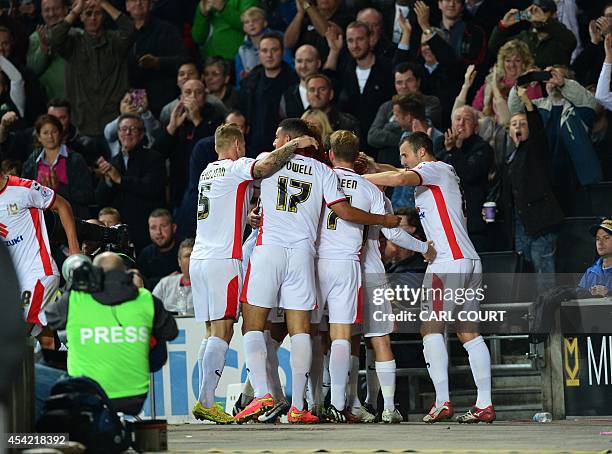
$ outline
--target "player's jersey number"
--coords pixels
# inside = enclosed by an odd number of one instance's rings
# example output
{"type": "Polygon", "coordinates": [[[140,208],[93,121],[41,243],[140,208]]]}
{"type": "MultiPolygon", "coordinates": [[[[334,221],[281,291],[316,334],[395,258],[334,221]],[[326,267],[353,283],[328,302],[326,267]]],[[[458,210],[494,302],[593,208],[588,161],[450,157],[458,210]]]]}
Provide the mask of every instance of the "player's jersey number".
{"type": "MultiPolygon", "coordinates": [[[[330,230],[336,230],[337,227],[338,215],[332,210],[331,209],[329,215],[328,213],[327,224],[327,229],[330,230]]],[[[352,196],[348,195],[346,197],[347,201],[350,206],[351,202],[352,196]]]]}
{"type": "Polygon", "coordinates": [[[293,213],[297,213],[297,205],[306,201],[310,196],[312,188],[312,183],[288,178],[281,175],[278,179],[278,189],[276,209],[280,211],[287,211],[293,213]],[[301,190],[298,193],[289,195],[288,192],[288,187],[295,188],[301,190]]]}
{"type": "Polygon", "coordinates": [[[210,204],[209,198],[207,197],[207,193],[210,191],[211,185],[210,183],[208,184],[203,184],[200,188],[198,199],[197,220],[205,220],[209,216],[210,204]]]}

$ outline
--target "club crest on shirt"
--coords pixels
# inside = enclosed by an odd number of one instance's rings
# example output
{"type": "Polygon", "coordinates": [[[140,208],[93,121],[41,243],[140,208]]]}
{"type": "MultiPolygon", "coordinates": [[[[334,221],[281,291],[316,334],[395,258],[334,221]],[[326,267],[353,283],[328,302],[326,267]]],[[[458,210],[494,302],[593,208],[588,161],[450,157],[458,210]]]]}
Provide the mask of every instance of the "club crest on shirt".
{"type": "Polygon", "coordinates": [[[15,215],[19,214],[19,208],[17,204],[18,203],[7,204],[7,210],[10,216],[11,215],[15,215]]]}

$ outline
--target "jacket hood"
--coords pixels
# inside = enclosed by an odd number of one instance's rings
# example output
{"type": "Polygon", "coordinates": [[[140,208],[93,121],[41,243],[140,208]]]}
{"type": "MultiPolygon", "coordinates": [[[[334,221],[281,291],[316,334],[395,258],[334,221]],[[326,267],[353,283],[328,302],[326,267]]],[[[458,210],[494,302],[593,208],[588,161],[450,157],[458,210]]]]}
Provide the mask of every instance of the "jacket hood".
{"type": "Polygon", "coordinates": [[[118,270],[111,270],[104,273],[104,290],[101,292],[93,292],[92,295],[95,300],[104,305],[116,305],[135,299],[139,293],[138,288],[133,284],[131,276],[125,272],[118,270]]]}

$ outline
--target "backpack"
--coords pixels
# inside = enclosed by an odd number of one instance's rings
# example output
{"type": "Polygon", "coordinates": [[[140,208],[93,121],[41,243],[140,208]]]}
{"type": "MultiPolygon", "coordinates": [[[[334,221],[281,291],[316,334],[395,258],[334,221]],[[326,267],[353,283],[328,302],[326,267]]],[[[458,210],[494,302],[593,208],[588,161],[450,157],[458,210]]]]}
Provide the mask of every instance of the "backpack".
{"type": "Polygon", "coordinates": [[[118,453],[127,450],[131,443],[131,433],[122,423],[105,392],[98,383],[87,377],[70,377],[59,381],[52,387],[50,397],[45,401],[43,413],[37,422],[37,431],[45,433],[69,433],[70,441],[77,441],[87,446],[87,452],[96,453],[118,453]]]}

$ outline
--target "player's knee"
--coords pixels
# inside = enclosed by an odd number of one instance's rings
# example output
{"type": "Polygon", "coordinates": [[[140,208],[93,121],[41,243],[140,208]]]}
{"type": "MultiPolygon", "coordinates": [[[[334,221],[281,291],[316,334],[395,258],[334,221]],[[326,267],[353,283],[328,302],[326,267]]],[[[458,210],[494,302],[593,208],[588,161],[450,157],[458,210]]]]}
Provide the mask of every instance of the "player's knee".
{"type": "Polygon", "coordinates": [[[458,331],[457,336],[460,342],[463,344],[470,341],[481,335],[479,333],[465,332],[459,332],[458,331]]]}

